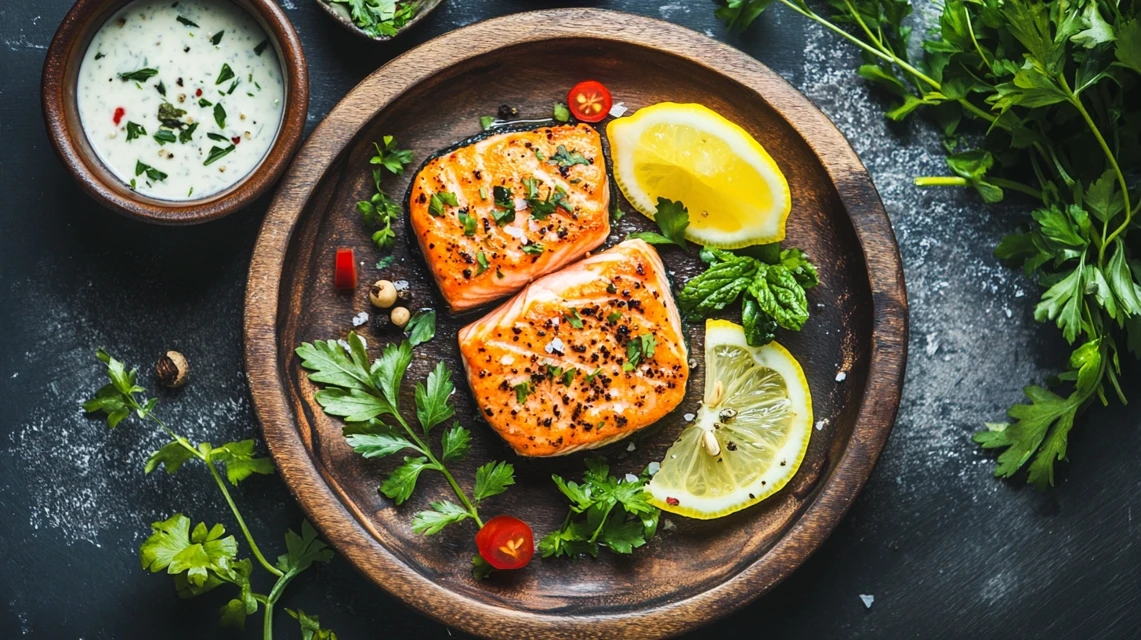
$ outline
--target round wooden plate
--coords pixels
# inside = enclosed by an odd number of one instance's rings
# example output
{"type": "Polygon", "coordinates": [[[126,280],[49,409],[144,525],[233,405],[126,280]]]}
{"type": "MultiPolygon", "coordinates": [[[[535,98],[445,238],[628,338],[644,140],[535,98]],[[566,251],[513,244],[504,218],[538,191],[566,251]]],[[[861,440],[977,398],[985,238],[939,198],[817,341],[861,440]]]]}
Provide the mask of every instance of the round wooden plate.
{"type": "MultiPolygon", "coordinates": [[[[898,250],[888,219],[867,172],[837,129],[797,91],[755,59],[696,33],[656,20],[594,9],[564,9],[520,14],[476,24],[435,39],[390,62],[356,87],[313,132],[281,184],[257,242],[249,276],[245,318],[246,364],[255,405],[278,468],[308,514],[336,549],[377,584],[415,608],[447,624],[475,634],[519,638],[645,638],[676,634],[724,615],[764,593],[802,563],[837,525],[868,477],[890,431],[900,398],[907,343],[906,299],[898,250]],[[619,101],[634,109],[663,100],[704,103],[750,131],[774,157],[791,184],[793,207],[786,244],[805,248],[819,266],[822,284],[808,293],[813,315],[803,332],[778,336],[804,364],[821,429],[814,431],[805,461],[789,485],[770,500],[721,520],[700,522],[664,514],[657,538],[631,555],[578,560],[536,558],[527,569],[476,582],[469,575],[475,529],[467,522],[428,539],[411,532],[411,515],[449,494],[441,477],[425,473],[410,503],[397,507],[376,492],[394,460],[364,460],[345,445],[339,422],[323,414],[292,350],[303,341],[344,337],[359,311],[373,312],[366,295],[379,255],[354,205],[372,194],[371,142],[390,134],[421,159],[479,131],[479,118],[508,103],[525,116],[546,117],[572,84],[589,76],[606,83],[619,101]],[[363,265],[362,286],[348,294],[332,290],[333,254],[338,247],[353,247],[363,265]]],[[[549,479],[552,473],[579,479],[583,455],[547,460],[518,459],[477,416],[466,388],[456,396],[457,414],[473,432],[473,450],[455,471],[468,488],[476,466],[491,459],[509,459],[517,468],[517,485],[481,507],[486,516],[507,512],[528,520],[538,536],[560,525],[568,504],[549,479]]],[[[662,455],[700,399],[704,371],[698,363],[684,404],[658,425],[604,451],[618,475],[637,471],[662,455]]],[[[411,381],[422,379],[438,359],[460,372],[455,334],[466,321],[441,314],[436,339],[419,347],[406,379],[403,406],[412,406],[411,381]]],[[[385,277],[408,280],[418,303],[444,308],[410,247],[401,242],[385,277]]],[[[679,279],[699,270],[695,252],[664,247],[663,259],[679,279]]],[[[634,212],[617,223],[611,242],[651,223],[634,212]]],[[[692,352],[701,359],[702,326],[687,326],[692,352]]],[[[412,170],[384,186],[395,197],[404,195],[412,170]]],[[[374,358],[384,338],[361,326],[374,358]]]]}

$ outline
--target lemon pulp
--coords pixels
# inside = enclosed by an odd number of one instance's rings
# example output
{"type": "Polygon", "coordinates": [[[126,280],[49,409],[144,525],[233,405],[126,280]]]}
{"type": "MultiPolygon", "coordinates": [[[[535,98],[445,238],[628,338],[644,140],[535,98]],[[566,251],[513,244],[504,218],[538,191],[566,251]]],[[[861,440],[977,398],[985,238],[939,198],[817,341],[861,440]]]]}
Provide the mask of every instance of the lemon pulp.
{"type": "Polygon", "coordinates": [[[751,348],[746,342],[743,328],[729,321],[709,320],[706,329],[706,369],[705,400],[694,421],[672,445],[650,483],[651,502],[662,509],[690,517],[706,519],[724,516],[759,502],[782,488],[796,473],[807,449],[812,422],[811,397],[800,364],[778,343],[751,348]]]}
{"type": "Polygon", "coordinates": [[[702,105],[662,103],[640,110],[631,116],[614,120],[607,127],[613,155],[615,180],[626,197],[641,213],[653,218],[659,196],[682,202],[690,211],[690,225],[686,233],[689,239],[702,245],[732,248],[783,240],[785,222],[792,205],[787,182],[774,161],[757,141],[742,128],[702,105]]]}

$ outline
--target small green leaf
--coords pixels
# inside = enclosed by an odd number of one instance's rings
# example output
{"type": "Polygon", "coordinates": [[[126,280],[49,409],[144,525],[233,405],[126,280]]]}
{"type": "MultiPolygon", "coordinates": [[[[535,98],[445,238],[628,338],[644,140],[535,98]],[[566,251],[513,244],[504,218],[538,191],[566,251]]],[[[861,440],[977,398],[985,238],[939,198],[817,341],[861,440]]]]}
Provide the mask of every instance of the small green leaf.
{"type": "Polygon", "coordinates": [[[380,488],[381,493],[391,499],[398,505],[406,501],[411,495],[415,488],[418,477],[423,470],[438,468],[429,463],[427,457],[405,457],[404,462],[385,479],[380,488]]]}
{"type": "Polygon", "coordinates": [[[462,521],[472,516],[463,507],[449,501],[431,502],[432,510],[418,512],[413,517],[412,528],[415,533],[426,535],[432,535],[437,533],[447,526],[462,521]]]}
{"type": "Polygon", "coordinates": [[[507,487],[515,483],[513,465],[500,461],[487,463],[477,469],[473,497],[477,502],[489,497],[501,494],[506,491],[507,487]]]}
{"type": "Polygon", "coordinates": [[[409,334],[410,346],[415,347],[429,341],[435,336],[436,330],[436,312],[431,309],[417,311],[409,320],[404,330],[409,334]]]}
{"type": "Polygon", "coordinates": [[[463,427],[457,422],[451,427],[444,431],[442,438],[442,457],[445,462],[450,462],[459,460],[465,457],[470,448],[470,442],[471,436],[469,430],[463,427]]]}

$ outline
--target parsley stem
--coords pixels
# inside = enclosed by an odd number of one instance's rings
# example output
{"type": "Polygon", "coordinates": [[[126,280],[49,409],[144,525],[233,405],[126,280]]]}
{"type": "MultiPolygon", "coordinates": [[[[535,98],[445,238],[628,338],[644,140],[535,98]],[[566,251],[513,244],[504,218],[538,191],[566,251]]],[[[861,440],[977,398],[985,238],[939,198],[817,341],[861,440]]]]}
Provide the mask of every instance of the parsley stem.
{"type": "Polygon", "coordinates": [[[423,441],[399,413],[394,411],[393,414],[405,431],[413,440],[422,453],[428,458],[433,467],[442,473],[465,508],[481,529],[484,525],[476,507],[469,499],[454,477],[444,464],[435,457],[428,444],[423,441]]]}
{"type": "MultiPolygon", "coordinates": [[[[923,176],[915,178],[913,182],[915,186],[924,187],[947,186],[954,186],[965,187],[971,184],[966,178],[955,176],[923,176]]],[[[986,181],[1002,188],[1016,191],[1040,200],[1042,196],[1041,192],[1027,185],[1014,181],[996,177],[987,177],[986,181]]]]}
{"type": "Polygon", "coordinates": [[[272,588],[264,603],[263,634],[263,640],[272,640],[273,630],[273,610],[275,603],[279,600],[285,589],[292,580],[297,574],[293,569],[284,574],[278,573],[279,577],[272,588]]]}
{"type": "Polygon", "coordinates": [[[235,517],[254,555],[262,566],[275,576],[283,576],[283,572],[268,562],[261,552],[254,539],[215,466],[207,455],[204,461],[235,517]]]}
{"type": "Polygon", "coordinates": [[[1094,136],[1115,173],[1124,203],[1125,221],[1112,233],[1107,236],[1109,220],[1103,223],[1102,241],[1099,251],[1099,265],[1104,264],[1105,250],[1110,243],[1128,227],[1132,218],[1131,202],[1127,183],[1115,155],[1110,148],[1093,119],[1082,103],[1080,97],[1073,93],[1063,73],[1058,73],[1058,80],[1069,101],[1078,111],[1094,136]]]}
{"type": "Polygon", "coordinates": [[[966,24],[971,40],[984,64],[989,68],[992,73],[994,72],[993,66],[984,53],[975,35],[969,11],[965,5],[963,7],[963,12],[966,24]]]}

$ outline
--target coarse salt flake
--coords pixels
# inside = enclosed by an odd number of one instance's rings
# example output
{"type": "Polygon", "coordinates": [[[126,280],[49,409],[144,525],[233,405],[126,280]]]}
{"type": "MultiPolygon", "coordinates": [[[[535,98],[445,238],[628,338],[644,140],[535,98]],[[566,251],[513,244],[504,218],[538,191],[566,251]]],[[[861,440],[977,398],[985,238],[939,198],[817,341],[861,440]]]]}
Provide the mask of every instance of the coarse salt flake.
{"type": "Polygon", "coordinates": [[[818,420],[815,424],[815,429],[819,431],[824,429],[829,423],[829,420],[825,418],[825,419],[818,420]]]}
{"type": "Polygon", "coordinates": [[[366,312],[363,311],[353,317],[352,322],[354,327],[360,326],[368,322],[369,316],[370,315],[366,312]]]}
{"type": "Polygon", "coordinates": [[[866,608],[870,609],[874,602],[874,595],[859,594],[860,601],[862,601],[866,608]]]}
{"type": "Polygon", "coordinates": [[[835,380],[837,383],[841,383],[845,380],[847,376],[846,372],[842,371],[836,375],[835,380]]]}
{"type": "Polygon", "coordinates": [[[664,530],[668,531],[676,528],[676,526],[672,520],[668,519],[664,519],[662,525],[664,530]]]}
{"type": "Polygon", "coordinates": [[[608,113],[612,117],[616,118],[621,117],[629,110],[622,101],[617,103],[613,104],[608,113]]]}
{"type": "Polygon", "coordinates": [[[650,475],[654,475],[659,471],[661,466],[659,462],[655,461],[649,463],[647,467],[647,471],[650,475]]]}
{"type": "Polygon", "coordinates": [[[510,355],[505,355],[501,357],[500,363],[505,366],[508,366],[514,363],[514,357],[510,355]]]}
{"type": "Polygon", "coordinates": [[[683,415],[683,419],[687,422],[691,422],[696,418],[695,414],[691,413],[687,413],[683,415]]]}
{"type": "Polygon", "coordinates": [[[558,353],[560,355],[564,353],[565,346],[560,338],[556,337],[545,346],[545,351],[550,354],[558,353]]]}
{"type": "Polygon", "coordinates": [[[624,478],[625,482],[635,483],[639,481],[639,477],[632,474],[627,473],[624,478]]]}
{"type": "Polygon", "coordinates": [[[626,449],[628,452],[632,452],[636,450],[636,448],[635,443],[631,442],[630,442],[627,447],[626,449]]]}

